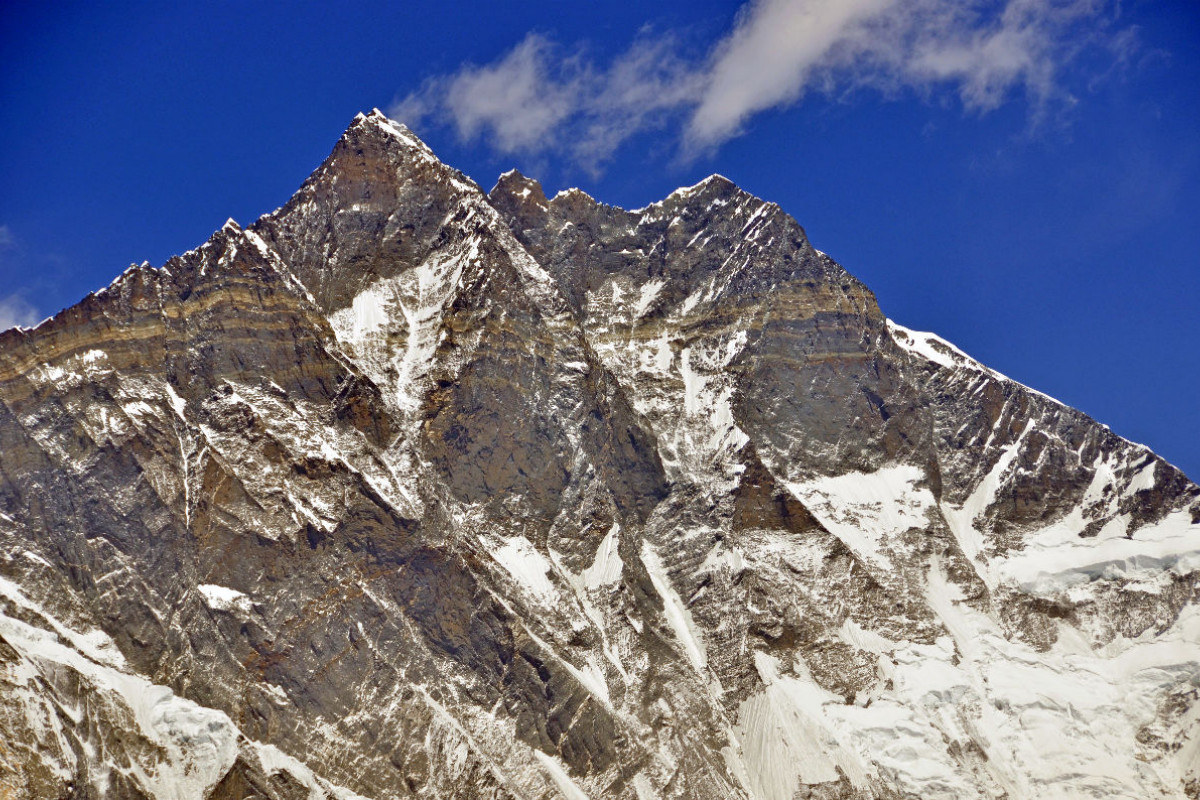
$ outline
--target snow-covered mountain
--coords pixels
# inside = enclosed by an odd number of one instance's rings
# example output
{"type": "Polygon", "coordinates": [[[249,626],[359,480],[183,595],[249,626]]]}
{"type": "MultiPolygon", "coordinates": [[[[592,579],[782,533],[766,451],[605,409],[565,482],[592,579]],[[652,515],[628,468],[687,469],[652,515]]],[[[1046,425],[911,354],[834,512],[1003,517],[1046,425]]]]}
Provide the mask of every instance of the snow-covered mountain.
{"type": "Polygon", "coordinates": [[[537,183],[511,171],[489,193],[436,158],[411,132],[377,112],[356,118],[327,159],[284,206],[244,229],[231,220],[206,243],[158,268],[142,265],[38,327],[0,333],[0,797],[227,798],[966,798],[1200,798],[1200,489],[1172,466],[1084,415],[986,368],[936,336],[891,323],[866,288],[810,242],[787,214],[716,175],[638,211],[605,206],[575,189],[547,199],[537,183]]]}

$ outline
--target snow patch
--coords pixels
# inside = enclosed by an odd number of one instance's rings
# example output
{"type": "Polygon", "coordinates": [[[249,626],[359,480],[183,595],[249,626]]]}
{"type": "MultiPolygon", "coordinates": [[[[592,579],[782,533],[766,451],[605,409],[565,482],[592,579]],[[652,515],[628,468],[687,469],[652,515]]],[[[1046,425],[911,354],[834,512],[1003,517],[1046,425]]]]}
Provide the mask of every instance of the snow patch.
{"type": "Polygon", "coordinates": [[[622,573],[623,563],[618,551],[619,524],[614,523],[602,541],[596,553],[593,564],[582,573],[583,585],[590,590],[598,589],[619,582],[622,573]]]}
{"type": "Polygon", "coordinates": [[[896,464],[883,467],[872,473],[856,472],[804,482],[786,482],[786,486],[817,518],[823,525],[861,558],[881,566],[890,566],[891,560],[886,551],[889,541],[913,528],[923,529],[929,524],[931,511],[937,506],[936,500],[929,489],[914,485],[926,478],[924,471],[915,465],[896,464]]]}
{"type": "Polygon", "coordinates": [[[1095,538],[1081,538],[1069,521],[1057,523],[1028,538],[1025,547],[993,561],[992,570],[999,582],[1013,584],[1024,591],[1040,595],[1051,595],[1097,579],[1145,580],[1167,571],[1183,574],[1200,570],[1200,525],[1193,525],[1188,511],[1176,511],[1157,523],[1139,528],[1130,539],[1120,527],[1106,526],[1095,538]]]}
{"type": "MultiPolygon", "coordinates": [[[[119,669],[126,668],[126,660],[114,641],[104,631],[97,629],[84,632],[79,632],[61,623],[44,608],[29,598],[15,582],[0,576],[0,594],[19,607],[23,608],[44,619],[58,637],[87,658],[99,664],[119,669]]],[[[46,564],[45,560],[31,553],[25,554],[46,564]]]]}
{"type": "Polygon", "coordinates": [[[173,386],[169,382],[163,384],[171,407],[180,419],[186,421],[184,414],[186,407],[186,401],[178,394],[173,386]]]}
{"type": "MultiPolygon", "coordinates": [[[[173,694],[169,688],[153,684],[140,676],[121,671],[110,665],[98,662],[63,644],[56,635],[0,613],[0,635],[23,657],[52,670],[67,668],[83,676],[96,690],[112,697],[128,708],[143,735],[162,749],[162,756],[149,765],[136,760],[127,767],[161,800],[189,800],[205,796],[232,766],[236,758],[238,732],[224,712],[203,707],[173,694]]],[[[63,637],[75,644],[80,638],[77,634],[63,637]]],[[[62,623],[52,622],[52,626],[62,631],[62,623]]]]}
{"type": "Polygon", "coordinates": [[[987,576],[987,568],[980,569],[980,560],[984,553],[983,533],[975,522],[995,501],[997,493],[1008,471],[1019,455],[1026,436],[1033,426],[1027,422],[1016,442],[1005,449],[989,472],[960,506],[953,506],[947,503],[940,504],[942,515],[966,557],[976,565],[981,574],[987,576]]]}
{"type": "Polygon", "coordinates": [[[664,279],[659,278],[649,280],[641,286],[640,293],[634,307],[634,318],[637,319],[642,317],[648,312],[666,284],[664,279]]]}
{"type": "Polygon", "coordinates": [[[492,556],[515,580],[539,600],[551,602],[557,598],[558,593],[548,576],[552,569],[551,563],[523,536],[517,535],[504,540],[502,544],[492,550],[492,556]]]}
{"type": "Polygon", "coordinates": [[[754,800],[792,800],[800,783],[813,784],[838,781],[838,767],[861,789],[868,783],[862,763],[842,747],[824,722],[823,704],[841,701],[818,686],[803,670],[798,677],[779,675],[779,660],[762,652],[754,652],[755,665],[766,688],[740,704],[736,731],[754,800]]]}
{"type": "Polygon", "coordinates": [[[211,584],[201,584],[197,588],[207,605],[214,610],[233,612],[249,613],[251,609],[251,600],[246,594],[228,587],[211,584]]]}
{"type": "Polygon", "coordinates": [[[701,641],[701,635],[689,611],[671,584],[668,574],[659,556],[648,542],[643,541],[640,555],[649,575],[652,584],[663,601],[666,621],[683,647],[687,656],[697,671],[702,673],[706,670],[707,656],[705,648],[701,641]]]}
{"type": "Polygon", "coordinates": [[[566,800],[589,800],[588,795],[579,788],[570,777],[566,770],[555,757],[535,749],[534,754],[543,767],[550,776],[555,785],[566,800]]]}
{"type": "Polygon", "coordinates": [[[448,251],[436,253],[423,263],[396,276],[376,281],[357,295],[349,306],[332,313],[330,322],[340,342],[400,411],[415,412],[424,393],[424,382],[437,348],[443,315],[456,293],[464,267],[478,256],[479,240],[472,239],[448,251]],[[403,338],[403,346],[397,347],[394,340],[403,338]]]}

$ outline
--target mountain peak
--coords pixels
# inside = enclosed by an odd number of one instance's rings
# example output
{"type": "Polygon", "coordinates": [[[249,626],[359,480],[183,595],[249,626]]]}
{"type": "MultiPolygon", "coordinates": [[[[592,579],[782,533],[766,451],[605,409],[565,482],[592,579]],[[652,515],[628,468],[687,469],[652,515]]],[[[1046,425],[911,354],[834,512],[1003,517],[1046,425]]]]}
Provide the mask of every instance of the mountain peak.
{"type": "Polygon", "coordinates": [[[157,269],[138,267],[36,330],[0,332],[0,741],[7,743],[0,792],[20,797],[439,797],[603,797],[615,800],[774,800],[784,798],[1194,797],[1200,661],[1200,489],[1177,470],[1079,413],[993,373],[938,338],[889,324],[868,289],[808,242],[795,219],[716,174],[635,212],[605,204],[574,188],[547,200],[541,184],[511,169],[489,193],[438,159],[408,128],[377,110],[355,116],[331,153],[286,205],[244,229],[231,219],[204,244],[157,269]]]}
{"type": "Polygon", "coordinates": [[[391,119],[377,107],[372,109],[369,113],[360,112],[356,114],[351,123],[351,127],[362,124],[370,124],[384,126],[393,126],[407,130],[407,126],[400,122],[391,119]]]}
{"type": "Polygon", "coordinates": [[[717,173],[713,173],[695,184],[677,189],[664,200],[664,204],[674,201],[689,201],[699,198],[726,198],[741,196],[754,197],[733,181],[726,177],[717,173]]]}
{"type": "Polygon", "coordinates": [[[719,173],[713,173],[691,187],[687,187],[692,190],[710,186],[725,187],[736,189],[740,188],[734,181],[719,173]]]}
{"type": "Polygon", "coordinates": [[[354,141],[359,142],[363,136],[374,136],[387,143],[389,149],[398,144],[405,150],[418,153],[424,158],[439,161],[428,146],[405,124],[390,118],[376,107],[368,115],[361,112],[355,115],[341,138],[342,142],[354,141]]]}
{"type": "Polygon", "coordinates": [[[548,202],[540,182],[526,176],[514,168],[501,175],[493,188],[489,193],[489,198],[493,199],[505,194],[510,195],[517,199],[544,207],[548,202]]]}

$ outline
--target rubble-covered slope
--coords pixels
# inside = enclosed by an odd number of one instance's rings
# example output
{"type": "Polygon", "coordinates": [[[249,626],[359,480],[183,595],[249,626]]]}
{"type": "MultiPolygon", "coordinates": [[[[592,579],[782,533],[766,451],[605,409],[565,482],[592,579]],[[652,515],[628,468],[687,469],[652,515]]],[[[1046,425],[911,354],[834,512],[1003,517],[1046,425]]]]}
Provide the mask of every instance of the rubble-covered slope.
{"type": "Polygon", "coordinates": [[[538,183],[508,172],[489,194],[438,160],[409,130],[377,113],[356,118],[325,162],[286,205],[244,229],[231,221],[202,246],[155,269],[145,264],[37,328],[0,333],[0,797],[76,797],[889,798],[1200,797],[1200,489],[1167,463],[1081,414],[987,369],[940,339],[887,321],[869,290],[811,244],[793,219],[717,175],[636,212],[601,205],[576,189],[547,200],[538,183]]]}

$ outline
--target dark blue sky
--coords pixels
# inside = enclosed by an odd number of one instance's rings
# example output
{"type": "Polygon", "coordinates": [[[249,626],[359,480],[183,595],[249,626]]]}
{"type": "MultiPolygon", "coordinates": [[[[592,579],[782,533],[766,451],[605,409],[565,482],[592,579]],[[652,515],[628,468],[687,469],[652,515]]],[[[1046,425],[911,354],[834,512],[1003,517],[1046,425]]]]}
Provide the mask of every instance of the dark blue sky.
{"type": "Polygon", "coordinates": [[[892,0],[893,17],[847,16],[866,0],[761,0],[738,15],[738,2],[668,2],[646,12],[629,3],[297,3],[121,4],[10,2],[0,5],[0,321],[47,316],[111,281],[130,262],[161,262],[202,242],[230,216],[244,224],[282,204],[326,154],[356,112],[376,107],[402,112],[440,156],[488,188],[511,165],[543,180],[549,193],[576,184],[603,201],[635,208],[716,171],[781,206],[805,225],[811,239],[874,289],[886,314],[908,327],[935,331],[990,366],[1079,408],[1200,477],[1200,62],[1200,7],[1190,2],[1128,2],[1064,20],[1065,0],[984,3],[980,17],[946,20],[948,0],[892,0]]]}

